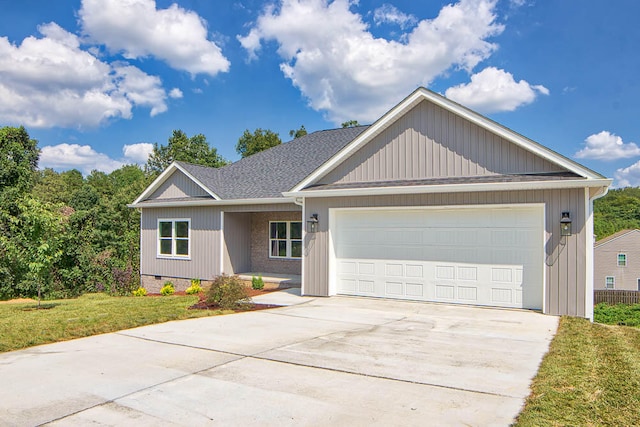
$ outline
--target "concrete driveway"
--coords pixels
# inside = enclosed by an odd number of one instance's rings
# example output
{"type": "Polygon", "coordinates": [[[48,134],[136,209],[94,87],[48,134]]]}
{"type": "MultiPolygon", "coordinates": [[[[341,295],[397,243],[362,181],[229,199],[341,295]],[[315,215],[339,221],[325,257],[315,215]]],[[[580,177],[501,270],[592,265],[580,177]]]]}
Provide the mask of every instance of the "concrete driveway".
{"type": "Polygon", "coordinates": [[[479,425],[509,425],[520,410],[529,391],[529,385],[556,330],[558,318],[531,312],[345,297],[303,298],[280,293],[266,297],[299,304],[270,310],[166,323],[13,352],[0,354],[0,425],[125,425],[146,426],[169,425],[297,425],[479,425]]]}

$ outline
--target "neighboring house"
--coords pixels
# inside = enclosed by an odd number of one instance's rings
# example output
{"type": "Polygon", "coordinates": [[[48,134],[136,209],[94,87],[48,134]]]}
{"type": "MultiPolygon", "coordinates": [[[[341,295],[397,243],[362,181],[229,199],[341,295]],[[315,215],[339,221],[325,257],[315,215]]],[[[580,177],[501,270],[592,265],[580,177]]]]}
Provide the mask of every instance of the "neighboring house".
{"type": "Polygon", "coordinates": [[[169,166],[131,206],[141,210],[141,277],[143,286],[156,290],[166,279],[212,278],[218,275],[254,272],[301,275],[303,295],[328,296],[338,294],[534,309],[551,314],[565,314],[592,318],[593,306],[593,199],[603,195],[612,181],[466,108],[424,88],[419,88],[370,126],[315,132],[218,169],[177,162],[169,166]],[[570,236],[561,235],[562,213],[573,229],[570,236]]]}
{"type": "Polygon", "coordinates": [[[640,230],[636,229],[626,229],[597,241],[594,246],[594,258],[595,262],[594,285],[595,290],[607,289],[630,290],[635,290],[640,291],[640,230]]]}

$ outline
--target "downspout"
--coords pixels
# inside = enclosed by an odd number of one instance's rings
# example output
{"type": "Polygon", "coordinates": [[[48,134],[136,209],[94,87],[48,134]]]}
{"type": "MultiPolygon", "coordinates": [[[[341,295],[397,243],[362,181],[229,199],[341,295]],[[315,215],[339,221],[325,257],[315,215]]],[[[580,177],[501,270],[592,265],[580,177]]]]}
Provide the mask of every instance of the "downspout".
{"type": "MultiPolygon", "coordinates": [[[[585,218],[588,218],[592,225],[588,228],[592,231],[587,235],[586,250],[587,255],[586,270],[585,309],[585,316],[593,323],[594,297],[594,249],[595,237],[593,231],[593,207],[594,201],[608,194],[609,187],[607,186],[602,188],[601,192],[592,197],[589,197],[585,218]]],[[[584,190],[589,193],[589,186],[584,190]]]]}

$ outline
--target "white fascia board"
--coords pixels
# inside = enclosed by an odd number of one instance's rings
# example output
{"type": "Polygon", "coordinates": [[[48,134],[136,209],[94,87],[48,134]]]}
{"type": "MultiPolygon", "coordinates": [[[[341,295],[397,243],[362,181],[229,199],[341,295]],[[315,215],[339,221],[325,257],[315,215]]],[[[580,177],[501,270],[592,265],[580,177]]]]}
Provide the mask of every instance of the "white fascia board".
{"type": "Polygon", "coordinates": [[[526,150],[581,176],[590,179],[603,179],[603,176],[527,138],[467,108],[433,92],[421,87],[415,91],[379,119],[360,135],[306,178],[289,191],[293,193],[301,190],[325,175],[353,153],[380,133],[407,111],[422,101],[427,100],[509,141],[526,150]]]}
{"type": "Polygon", "coordinates": [[[302,181],[289,191],[293,193],[301,190],[325,175],[350,155],[383,131],[398,117],[419,103],[423,98],[420,90],[416,90],[374,123],[366,130],[302,181]]]}
{"type": "Polygon", "coordinates": [[[183,168],[175,162],[172,162],[145,190],[132,204],[128,205],[130,207],[136,207],[136,205],[147,198],[155,191],[177,170],[181,171],[183,173],[200,187],[208,194],[218,201],[222,199],[214,193],[198,180],[190,174],[183,168]]]}
{"type": "Polygon", "coordinates": [[[295,204],[295,198],[258,198],[256,199],[240,199],[218,200],[210,199],[179,201],[171,201],[143,204],[142,205],[135,203],[127,205],[127,207],[134,208],[154,208],[177,207],[200,206],[224,206],[260,204],[295,204]]]}
{"type": "Polygon", "coordinates": [[[565,180],[545,181],[494,183],[472,183],[404,186],[364,188],[346,189],[310,190],[295,192],[287,192],[281,193],[286,197],[303,197],[307,198],[318,197],[363,196],[405,194],[440,193],[473,192],[500,191],[535,190],[540,189],[563,189],[607,186],[611,184],[611,179],[589,180],[583,180],[565,180]]]}
{"type": "Polygon", "coordinates": [[[130,207],[135,207],[136,204],[145,199],[150,195],[163,183],[167,180],[175,170],[175,163],[173,163],[163,171],[144,191],[131,205],[127,205],[130,207]]]}

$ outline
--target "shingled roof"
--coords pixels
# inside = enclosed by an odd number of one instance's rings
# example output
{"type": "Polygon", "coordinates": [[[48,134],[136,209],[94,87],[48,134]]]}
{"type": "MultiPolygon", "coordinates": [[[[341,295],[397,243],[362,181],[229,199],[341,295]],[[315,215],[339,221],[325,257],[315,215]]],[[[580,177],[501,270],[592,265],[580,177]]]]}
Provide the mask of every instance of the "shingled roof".
{"type": "Polygon", "coordinates": [[[329,159],[365,130],[369,126],[357,126],[357,127],[318,131],[255,154],[221,168],[214,168],[196,165],[184,162],[175,162],[223,200],[265,198],[282,198],[282,192],[288,191],[329,159]]]}

